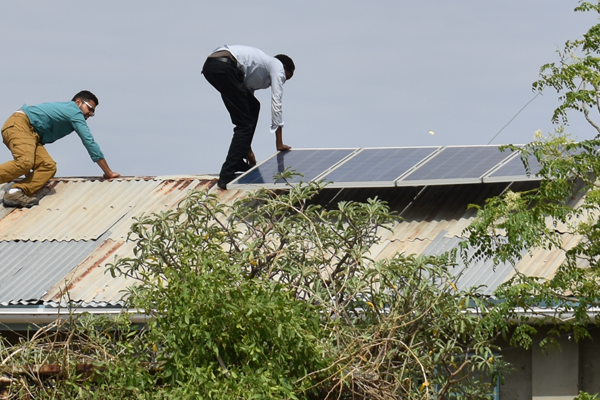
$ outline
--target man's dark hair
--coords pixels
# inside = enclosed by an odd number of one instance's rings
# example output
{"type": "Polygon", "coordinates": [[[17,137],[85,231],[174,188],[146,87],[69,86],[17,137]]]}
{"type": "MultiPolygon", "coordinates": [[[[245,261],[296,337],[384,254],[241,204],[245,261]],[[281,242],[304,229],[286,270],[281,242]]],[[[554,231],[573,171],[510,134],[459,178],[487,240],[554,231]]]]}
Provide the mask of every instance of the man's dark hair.
{"type": "Polygon", "coordinates": [[[85,101],[94,101],[97,107],[99,104],[98,98],[91,92],[87,90],[83,90],[78,93],[73,97],[72,101],[76,101],[78,99],[85,101]]]}
{"type": "Polygon", "coordinates": [[[281,61],[285,68],[287,70],[291,72],[295,72],[295,66],[293,60],[288,56],[283,54],[279,54],[273,57],[277,58],[280,62],[281,61]]]}

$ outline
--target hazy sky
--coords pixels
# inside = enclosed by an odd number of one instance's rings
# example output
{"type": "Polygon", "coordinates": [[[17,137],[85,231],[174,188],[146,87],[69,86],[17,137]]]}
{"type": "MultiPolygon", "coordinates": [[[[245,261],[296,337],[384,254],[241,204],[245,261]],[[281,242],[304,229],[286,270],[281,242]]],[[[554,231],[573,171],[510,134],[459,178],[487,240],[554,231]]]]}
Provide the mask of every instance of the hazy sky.
{"type": "MultiPolygon", "coordinates": [[[[535,94],[530,90],[542,64],[557,60],[556,50],[567,40],[577,38],[598,20],[594,14],[572,12],[578,1],[564,0],[358,1],[350,0],[256,1],[207,1],[105,0],[99,1],[34,0],[1,2],[0,44],[3,51],[0,64],[0,119],[4,120],[21,105],[68,100],[80,89],[92,90],[100,99],[97,115],[87,121],[110,166],[123,175],[171,175],[217,173],[225,157],[232,133],[232,124],[218,93],[200,74],[205,57],[221,44],[243,44],[257,47],[269,54],[286,53],[295,60],[296,74],[283,88],[284,143],[296,148],[375,147],[486,144],[535,94]]],[[[491,144],[531,142],[535,130],[554,131],[549,118],[557,104],[557,94],[550,91],[535,99],[491,144]]],[[[46,147],[58,163],[58,176],[97,176],[102,172],[91,160],[75,133],[46,147]]],[[[270,133],[270,90],[256,92],[263,107],[253,146],[259,162],[275,153],[275,139],[270,133]]],[[[568,130],[582,140],[595,134],[574,114],[568,130]]],[[[0,145],[0,161],[9,160],[10,152],[0,145]]]]}

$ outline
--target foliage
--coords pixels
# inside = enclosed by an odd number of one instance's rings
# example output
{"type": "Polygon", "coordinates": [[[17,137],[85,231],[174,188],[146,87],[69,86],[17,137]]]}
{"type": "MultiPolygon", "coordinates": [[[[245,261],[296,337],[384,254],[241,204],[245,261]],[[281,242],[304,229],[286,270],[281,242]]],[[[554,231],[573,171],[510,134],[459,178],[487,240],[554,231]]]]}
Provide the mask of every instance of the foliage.
{"type": "MultiPolygon", "coordinates": [[[[566,331],[572,331],[576,340],[589,336],[586,329],[589,324],[600,322],[599,315],[587,312],[600,304],[600,274],[599,255],[600,226],[598,219],[600,212],[600,190],[595,179],[600,171],[600,163],[597,156],[598,139],[575,142],[565,135],[556,135],[545,139],[541,138],[521,148],[511,146],[513,150],[522,152],[524,158],[535,156],[542,168],[538,174],[542,179],[539,188],[522,192],[507,191],[504,195],[488,199],[484,207],[472,206],[478,209],[477,219],[466,230],[470,240],[462,245],[471,250],[471,256],[464,256],[467,264],[477,258],[492,259],[496,265],[509,262],[515,265],[525,254],[544,249],[562,253],[564,260],[552,276],[534,276],[515,269],[514,277],[496,290],[495,297],[504,301],[496,306],[496,312],[525,322],[554,323],[555,327],[550,333],[557,336],[566,331]]],[[[527,346],[531,343],[531,335],[538,332],[531,327],[519,326],[512,343],[527,346]]],[[[542,343],[553,343],[547,340],[542,343]]]]}
{"type": "Polygon", "coordinates": [[[384,203],[376,199],[363,203],[341,203],[331,211],[309,202],[322,187],[309,183],[278,194],[263,189],[230,206],[222,205],[214,195],[193,191],[176,210],[140,218],[132,227],[131,240],[136,241],[135,258],[120,260],[111,267],[114,274],[125,274],[140,281],[127,297],[131,305],[153,315],[145,340],[156,349],[156,358],[162,367],[155,380],[163,396],[177,398],[319,398],[420,399],[453,395],[457,398],[486,398],[492,379],[498,379],[507,366],[494,352],[492,343],[502,322],[488,316],[487,306],[475,289],[468,292],[458,290],[448,269],[453,263],[452,255],[436,258],[398,255],[390,260],[375,261],[369,258],[369,249],[379,241],[378,231],[390,228],[396,219],[384,203]],[[476,306],[479,312],[465,313],[467,306],[476,306]]]}
{"type": "MultiPolygon", "coordinates": [[[[496,296],[506,301],[499,307],[515,318],[526,314],[542,323],[550,321],[556,324],[551,333],[572,330],[576,339],[588,336],[586,328],[590,323],[600,323],[598,315],[587,312],[600,304],[600,240],[600,187],[596,178],[600,175],[598,152],[600,144],[600,131],[593,119],[592,110],[600,111],[600,23],[589,29],[580,40],[568,41],[559,53],[560,62],[547,64],[542,67],[540,80],[534,83],[534,89],[555,88],[560,94],[561,105],[554,112],[553,120],[567,122],[567,110],[580,111],[584,117],[598,132],[597,138],[577,142],[564,133],[562,126],[546,138],[537,132],[535,141],[523,147],[507,146],[521,153],[527,167],[536,160],[542,169],[536,174],[542,179],[539,188],[517,193],[510,191],[486,201],[485,207],[478,207],[477,221],[467,229],[470,241],[464,246],[474,248],[473,258],[493,259],[496,264],[508,262],[515,264],[523,255],[535,249],[552,249],[563,254],[564,260],[552,277],[526,276],[518,270],[512,280],[498,289],[496,296]]],[[[528,346],[535,328],[521,326],[513,341],[528,346]]],[[[600,4],[581,2],[575,11],[600,11],[600,4]]],[[[465,256],[467,262],[473,259],[465,256]]]]}
{"type": "Polygon", "coordinates": [[[398,254],[389,260],[371,260],[369,251],[380,242],[380,231],[391,228],[398,220],[385,203],[375,198],[365,203],[343,202],[329,210],[310,202],[323,187],[313,183],[277,193],[265,190],[255,192],[229,206],[221,203],[215,195],[193,191],[173,211],[141,217],[134,223],[129,239],[135,242],[134,257],[111,264],[110,273],[126,275],[138,281],[126,295],[127,306],[153,316],[142,331],[135,330],[126,314],[113,319],[76,313],[38,330],[32,337],[0,348],[3,385],[8,387],[7,398],[138,399],[216,399],[249,398],[264,399],[429,399],[433,398],[486,399],[507,366],[492,344],[505,326],[503,318],[493,311],[477,289],[459,290],[449,268],[455,265],[455,253],[435,258],[398,254]],[[54,373],[48,375],[39,372],[51,365],[54,373]]]}
{"type": "Polygon", "coordinates": [[[61,318],[45,326],[31,327],[35,333],[30,337],[21,337],[17,344],[10,344],[4,340],[0,344],[0,370],[2,374],[0,385],[4,387],[2,394],[7,399],[86,399],[141,398],[140,394],[152,388],[153,380],[150,375],[147,353],[142,345],[143,334],[137,331],[125,313],[114,317],[94,316],[71,309],[68,318],[61,318]],[[113,385],[119,386],[120,391],[116,397],[110,395],[113,385]],[[146,363],[144,368],[131,369],[131,363],[140,365],[146,363]]]}
{"type": "Polygon", "coordinates": [[[597,400],[598,398],[598,394],[591,395],[582,391],[580,391],[578,396],[573,399],[576,400],[597,400]]]}
{"type": "MultiPolygon", "coordinates": [[[[533,84],[533,89],[541,91],[546,88],[552,88],[561,94],[560,98],[561,104],[554,112],[552,121],[566,123],[568,119],[567,111],[575,110],[583,113],[587,121],[600,133],[600,128],[592,119],[590,113],[594,110],[600,112],[599,104],[600,82],[600,23],[590,28],[581,39],[567,41],[563,49],[557,51],[560,61],[556,63],[548,63],[542,66],[540,72],[540,79],[533,84]]],[[[574,11],[586,12],[594,11],[600,14],[600,1],[596,4],[580,1],[580,5],[574,11]]]]}

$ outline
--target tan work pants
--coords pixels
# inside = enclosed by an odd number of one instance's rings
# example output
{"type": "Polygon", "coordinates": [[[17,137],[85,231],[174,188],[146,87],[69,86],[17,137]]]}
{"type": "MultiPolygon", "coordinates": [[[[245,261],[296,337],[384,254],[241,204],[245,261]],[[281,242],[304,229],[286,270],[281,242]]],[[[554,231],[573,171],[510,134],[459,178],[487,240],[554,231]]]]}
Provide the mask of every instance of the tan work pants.
{"type": "Polygon", "coordinates": [[[18,183],[14,184],[13,187],[19,188],[27,195],[31,196],[45,185],[55,174],[57,169],[56,164],[50,156],[43,145],[39,144],[39,137],[31,125],[28,118],[25,114],[17,112],[10,116],[2,128],[2,137],[4,143],[12,153],[14,160],[0,164],[0,183],[4,183],[12,181],[22,175],[26,175],[24,179],[18,183]]]}

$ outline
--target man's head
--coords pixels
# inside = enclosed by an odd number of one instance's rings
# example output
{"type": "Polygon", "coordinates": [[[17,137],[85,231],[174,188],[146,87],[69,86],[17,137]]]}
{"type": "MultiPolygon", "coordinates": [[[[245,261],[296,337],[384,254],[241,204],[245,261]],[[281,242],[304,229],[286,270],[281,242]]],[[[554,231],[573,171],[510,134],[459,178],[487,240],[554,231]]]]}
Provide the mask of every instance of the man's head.
{"type": "Polygon", "coordinates": [[[293,75],[295,70],[295,66],[293,60],[288,56],[283,54],[279,54],[273,57],[277,58],[283,65],[285,70],[286,80],[287,80],[291,79],[293,75]]]}
{"type": "Polygon", "coordinates": [[[83,113],[86,120],[91,116],[95,115],[95,110],[99,103],[98,99],[92,92],[85,90],[78,92],[73,98],[72,101],[74,101],[83,113]]]}

